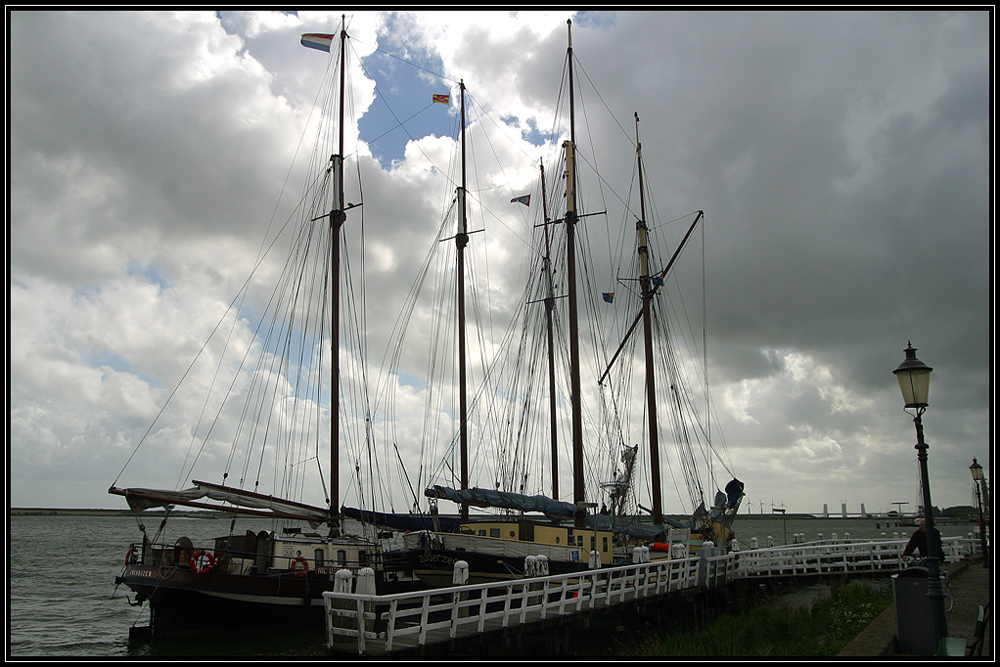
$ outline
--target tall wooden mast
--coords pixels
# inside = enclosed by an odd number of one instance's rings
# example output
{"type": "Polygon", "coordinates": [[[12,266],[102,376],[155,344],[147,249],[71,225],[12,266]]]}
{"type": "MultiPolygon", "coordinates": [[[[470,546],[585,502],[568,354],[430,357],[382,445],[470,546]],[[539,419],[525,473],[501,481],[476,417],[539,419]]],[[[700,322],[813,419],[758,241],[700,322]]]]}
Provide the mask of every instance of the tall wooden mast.
{"type": "MultiPolygon", "coordinates": [[[[330,510],[332,518],[339,515],[339,415],[340,373],[339,342],[340,320],[340,237],[343,224],[346,220],[344,205],[343,159],[344,149],[345,62],[346,46],[346,16],[342,16],[342,28],[340,32],[340,67],[339,128],[338,153],[331,157],[331,166],[333,170],[336,187],[329,217],[331,236],[331,256],[330,260],[332,298],[331,311],[331,385],[330,496],[330,510]]],[[[339,520],[331,523],[331,535],[339,534],[339,520]]]]}
{"type": "Polygon", "coordinates": [[[586,526],[586,515],[582,505],[585,500],[580,369],[579,364],[579,334],[577,300],[575,240],[575,226],[578,219],[575,180],[575,118],[573,80],[573,58],[571,28],[572,22],[568,19],[568,47],[567,51],[569,83],[570,123],[570,140],[564,143],[566,166],[566,207],[565,220],[567,232],[567,266],[570,357],[571,402],[574,502],[577,506],[575,525],[582,528],[586,526]]]}
{"type": "Polygon", "coordinates": [[[552,498],[559,499],[558,463],[557,403],[555,377],[555,359],[553,321],[555,302],[554,288],[552,279],[551,250],[547,204],[544,166],[540,161],[542,207],[545,253],[543,260],[543,270],[546,282],[546,295],[544,301],[546,320],[546,326],[548,361],[551,461],[552,498]]]}
{"type": "MultiPolygon", "coordinates": [[[[466,168],[465,164],[466,146],[465,93],[464,81],[460,81],[461,115],[461,152],[462,164],[461,185],[457,191],[458,230],[455,237],[457,252],[457,296],[459,387],[460,439],[460,485],[463,490],[468,488],[468,411],[466,363],[465,280],[465,261],[464,252],[468,242],[466,202],[466,168]]],[[[469,505],[462,503],[461,508],[461,518],[466,521],[469,517],[469,505]]]]}
{"type": "Polygon", "coordinates": [[[652,514],[654,524],[662,524],[662,510],[657,421],[652,328],[651,302],[654,295],[649,267],[648,230],[646,219],[644,196],[643,167],[639,134],[639,119],[637,111],[635,117],[638,172],[640,203],[640,218],[636,223],[638,242],[638,252],[640,263],[640,282],[642,305],[642,316],[644,340],[645,370],[650,457],[650,465],[652,488],[652,514]]]}

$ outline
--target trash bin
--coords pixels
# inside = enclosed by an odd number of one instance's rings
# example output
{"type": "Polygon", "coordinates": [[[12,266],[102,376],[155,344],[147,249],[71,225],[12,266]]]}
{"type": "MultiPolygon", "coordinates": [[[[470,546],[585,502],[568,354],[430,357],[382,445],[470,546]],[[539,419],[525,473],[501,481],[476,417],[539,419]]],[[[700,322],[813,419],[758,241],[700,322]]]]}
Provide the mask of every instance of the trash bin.
{"type": "Polygon", "coordinates": [[[932,608],[930,600],[927,596],[929,573],[927,567],[909,567],[893,577],[893,595],[896,620],[897,653],[915,655],[934,655],[936,651],[932,608]]]}

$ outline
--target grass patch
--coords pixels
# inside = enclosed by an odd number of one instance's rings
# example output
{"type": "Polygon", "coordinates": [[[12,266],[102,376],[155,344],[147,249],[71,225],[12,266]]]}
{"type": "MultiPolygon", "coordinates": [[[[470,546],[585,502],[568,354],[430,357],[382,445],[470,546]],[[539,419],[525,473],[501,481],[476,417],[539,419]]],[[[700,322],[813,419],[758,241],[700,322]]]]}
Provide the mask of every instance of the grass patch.
{"type": "Polygon", "coordinates": [[[822,595],[809,606],[793,607],[777,601],[761,603],[737,615],[721,615],[699,630],[683,631],[659,631],[650,627],[644,640],[628,637],[616,639],[618,656],[731,656],[735,657],[788,656],[834,656],[892,603],[892,595],[888,581],[851,582],[839,587],[830,595],[822,595]]]}

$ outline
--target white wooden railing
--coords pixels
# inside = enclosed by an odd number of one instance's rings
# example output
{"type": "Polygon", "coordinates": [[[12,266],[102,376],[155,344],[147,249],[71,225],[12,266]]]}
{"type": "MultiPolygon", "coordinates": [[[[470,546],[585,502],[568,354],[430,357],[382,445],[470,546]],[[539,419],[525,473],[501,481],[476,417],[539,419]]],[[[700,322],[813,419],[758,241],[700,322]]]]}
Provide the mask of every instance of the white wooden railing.
{"type": "MultiPolygon", "coordinates": [[[[381,654],[459,639],[492,631],[699,588],[712,589],[743,579],[896,571],[906,567],[901,556],[907,540],[873,541],[832,540],[752,550],[702,548],[695,557],[665,559],[583,571],[569,575],[539,576],[497,583],[455,586],[391,595],[374,595],[374,571],[362,571],[352,587],[350,572],[339,573],[336,591],[324,593],[328,650],[366,655],[381,654]]],[[[967,538],[942,538],[946,563],[958,560],[978,549],[978,541],[967,538]]],[[[632,559],[648,561],[648,551],[640,551],[632,559]]]]}
{"type": "MultiPolygon", "coordinates": [[[[908,540],[829,540],[752,550],[732,552],[737,559],[737,578],[762,578],[858,572],[874,572],[884,570],[900,570],[907,566],[902,556],[908,540]]],[[[970,538],[942,537],[942,548],[945,562],[955,562],[976,551],[978,547],[970,538]]]]}
{"type": "Polygon", "coordinates": [[[335,651],[355,650],[359,655],[384,653],[467,637],[488,631],[555,618],[694,588],[702,581],[704,586],[717,587],[734,576],[735,561],[724,554],[710,558],[689,558],[634,564],[584,571],[570,575],[552,575],[497,583],[457,586],[391,595],[376,595],[335,592],[324,593],[328,648],[335,651]]]}

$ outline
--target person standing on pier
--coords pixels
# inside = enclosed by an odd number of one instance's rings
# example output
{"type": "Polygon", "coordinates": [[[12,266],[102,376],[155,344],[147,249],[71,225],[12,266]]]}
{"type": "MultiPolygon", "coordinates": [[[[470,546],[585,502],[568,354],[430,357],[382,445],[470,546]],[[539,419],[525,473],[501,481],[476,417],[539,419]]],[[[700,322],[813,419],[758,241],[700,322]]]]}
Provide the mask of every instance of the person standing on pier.
{"type": "MultiPolygon", "coordinates": [[[[921,519],[918,530],[913,533],[903,553],[903,558],[907,560],[915,551],[919,552],[921,558],[926,558],[929,554],[926,523],[926,519],[921,519]]],[[[938,535],[940,544],[940,532],[935,528],[934,530],[938,535]]],[[[938,554],[939,559],[942,555],[938,554]]]]}

